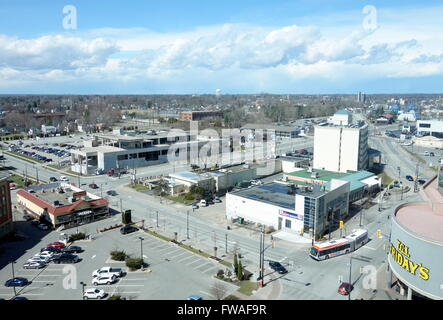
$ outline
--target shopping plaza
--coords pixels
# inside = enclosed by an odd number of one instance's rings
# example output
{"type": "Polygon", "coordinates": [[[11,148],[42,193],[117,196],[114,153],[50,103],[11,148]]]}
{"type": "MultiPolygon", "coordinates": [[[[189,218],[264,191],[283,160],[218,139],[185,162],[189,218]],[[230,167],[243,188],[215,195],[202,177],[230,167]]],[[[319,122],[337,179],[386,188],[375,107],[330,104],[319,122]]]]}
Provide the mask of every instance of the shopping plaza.
{"type": "Polygon", "coordinates": [[[420,192],[424,201],[404,203],[395,208],[391,228],[389,252],[388,286],[395,288],[409,299],[419,298],[438,299],[443,299],[443,181],[443,173],[435,177],[425,184],[420,192]]]}

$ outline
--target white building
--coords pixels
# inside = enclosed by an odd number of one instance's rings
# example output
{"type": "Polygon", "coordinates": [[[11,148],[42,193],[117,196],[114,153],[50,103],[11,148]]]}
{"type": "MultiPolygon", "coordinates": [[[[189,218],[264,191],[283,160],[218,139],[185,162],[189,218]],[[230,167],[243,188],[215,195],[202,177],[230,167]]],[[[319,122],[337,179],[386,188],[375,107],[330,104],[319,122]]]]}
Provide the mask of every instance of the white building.
{"type": "Polygon", "coordinates": [[[313,165],[314,169],[319,169],[337,172],[358,171],[367,169],[369,164],[368,147],[368,125],[363,121],[358,121],[357,124],[345,126],[327,125],[329,126],[315,126],[314,137],[314,154],[313,165]]]}
{"type": "Polygon", "coordinates": [[[348,111],[345,109],[340,109],[342,110],[338,110],[333,116],[328,119],[328,123],[330,123],[334,125],[348,125],[352,123],[352,114],[348,111]]]}
{"type": "Polygon", "coordinates": [[[438,138],[443,138],[443,121],[437,120],[418,120],[417,123],[417,134],[420,135],[429,135],[434,136],[438,138]]]}
{"type": "Polygon", "coordinates": [[[41,128],[42,133],[45,134],[56,134],[57,132],[57,128],[53,126],[42,125],[41,128]]]}
{"type": "Polygon", "coordinates": [[[400,112],[397,118],[398,121],[402,121],[415,122],[417,119],[416,112],[413,110],[412,110],[408,112],[400,112]]]}
{"type": "Polygon", "coordinates": [[[348,215],[349,181],[332,180],[330,192],[318,185],[311,187],[295,188],[290,184],[274,182],[226,194],[226,217],[235,221],[242,220],[263,225],[292,233],[302,234],[308,237],[312,236],[311,232],[315,229],[316,239],[328,231],[330,226],[335,228],[340,220],[348,215]]]}

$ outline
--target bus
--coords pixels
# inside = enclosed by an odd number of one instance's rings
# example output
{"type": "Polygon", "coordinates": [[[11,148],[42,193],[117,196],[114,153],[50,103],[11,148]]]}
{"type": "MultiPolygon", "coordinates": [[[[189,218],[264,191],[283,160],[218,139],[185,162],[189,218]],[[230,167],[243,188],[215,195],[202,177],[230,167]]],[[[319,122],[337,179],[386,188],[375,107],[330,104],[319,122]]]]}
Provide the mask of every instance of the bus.
{"type": "Polygon", "coordinates": [[[314,245],[311,247],[309,255],[316,260],[324,260],[354,251],[361,247],[369,241],[368,235],[368,231],[363,229],[356,229],[358,230],[353,230],[351,234],[341,239],[328,241],[323,243],[314,245]]]}

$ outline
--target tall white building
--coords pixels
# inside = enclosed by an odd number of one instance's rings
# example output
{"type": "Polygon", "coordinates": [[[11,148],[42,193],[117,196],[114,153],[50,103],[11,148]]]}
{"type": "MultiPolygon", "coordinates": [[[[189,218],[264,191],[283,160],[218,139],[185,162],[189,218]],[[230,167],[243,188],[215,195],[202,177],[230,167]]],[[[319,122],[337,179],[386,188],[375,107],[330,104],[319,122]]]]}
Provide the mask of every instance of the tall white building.
{"type": "Polygon", "coordinates": [[[355,124],[351,125],[334,125],[330,124],[326,126],[315,126],[314,139],[314,154],[313,165],[314,169],[319,169],[337,172],[357,171],[367,169],[369,164],[368,147],[368,125],[363,121],[359,121],[355,124]]]}

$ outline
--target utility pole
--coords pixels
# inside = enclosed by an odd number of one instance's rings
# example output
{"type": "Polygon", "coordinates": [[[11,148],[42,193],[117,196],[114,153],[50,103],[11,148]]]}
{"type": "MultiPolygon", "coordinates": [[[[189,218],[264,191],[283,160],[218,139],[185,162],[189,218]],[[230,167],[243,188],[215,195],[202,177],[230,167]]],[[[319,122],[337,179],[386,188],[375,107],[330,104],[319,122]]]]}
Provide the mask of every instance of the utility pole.
{"type": "Polygon", "coordinates": [[[351,291],[352,285],[351,279],[352,265],[352,257],[353,259],[352,255],[350,255],[349,270],[349,287],[348,300],[351,300],[351,292],[352,290],[351,291]]]}
{"type": "Polygon", "coordinates": [[[419,165],[417,162],[416,167],[416,174],[414,182],[414,192],[417,192],[418,191],[417,180],[418,182],[419,169],[419,165]]]}
{"type": "Polygon", "coordinates": [[[140,241],[141,249],[141,259],[143,262],[143,242],[144,238],[142,237],[138,237],[140,241]]]}
{"type": "Polygon", "coordinates": [[[187,239],[190,239],[189,234],[189,210],[187,210],[187,239]]]}
{"type": "Polygon", "coordinates": [[[37,184],[39,184],[38,169],[37,165],[35,168],[36,170],[36,176],[37,184]]]}
{"type": "MultiPolygon", "coordinates": [[[[16,261],[12,261],[11,264],[12,268],[13,282],[14,280],[15,278],[14,266],[15,262],[16,261]]],[[[14,297],[17,295],[15,284],[15,282],[14,282],[13,283],[14,297]]]]}
{"type": "Polygon", "coordinates": [[[84,288],[86,285],[86,283],[82,282],[79,283],[82,285],[82,299],[84,300],[85,299],[84,294],[84,288]]]}
{"type": "Polygon", "coordinates": [[[228,235],[226,232],[225,237],[225,252],[227,255],[228,251],[228,235]]]}
{"type": "Polygon", "coordinates": [[[122,199],[120,199],[120,212],[123,213],[122,204],[122,199]]]}
{"type": "Polygon", "coordinates": [[[157,229],[159,226],[159,219],[158,221],[159,218],[158,211],[156,211],[156,217],[157,229]]]}

